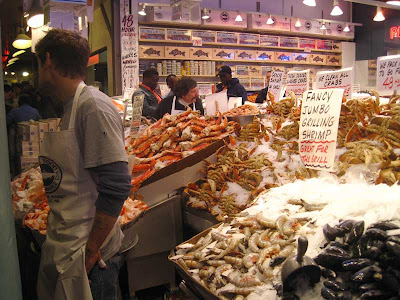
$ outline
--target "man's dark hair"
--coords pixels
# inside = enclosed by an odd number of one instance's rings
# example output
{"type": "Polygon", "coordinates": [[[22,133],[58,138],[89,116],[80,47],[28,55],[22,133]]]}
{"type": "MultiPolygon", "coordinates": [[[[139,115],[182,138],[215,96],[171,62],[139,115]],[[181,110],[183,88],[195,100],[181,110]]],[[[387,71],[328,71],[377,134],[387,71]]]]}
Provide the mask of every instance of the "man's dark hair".
{"type": "Polygon", "coordinates": [[[189,91],[193,88],[197,86],[197,82],[193,79],[189,77],[182,77],[176,82],[175,89],[175,93],[178,98],[179,98],[188,94],[189,91]]]}
{"type": "Polygon", "coordinates": [[[28,94],[21,94],[19,97],[19,101],[18,101],[20,106],[24,105],[25,104],[30,105],[28,106],[32,106],[33,102],[32,96],[28,94]]]}
{"type": "Polygon", "coordinates": [[[4,93],[9,93],[7,92],[13,91],[13,89],[10,85],[6,84],[4,84],[4,93]]]}
{"type": "Polygon", "coordinates": [[[171,74],[167,76],[166,78],[166,82],[168,85],[171,78],[176,78],[177,76],[173,74],[171,74]]]}
{"type": "Polygon", "coordinates": [[[73,79],[78,78],[85,78],[86,70],[90,54],[90,49],[88,41],[77,33],[65,30],[57,29],[53,29],[36,44],[35,50],[41,64],[44,65],[46,61],[46,53],[49,53],[50,57],[56,68],[62,75],[73,79]]]}
{"type": "Polygon", "coordinates": [[[146,70],[145,70],[143,74],[143,79],[150,79],[154,76],[158,76],[159,75],[157,70],[154,68],[150,68],[146,70]]]}

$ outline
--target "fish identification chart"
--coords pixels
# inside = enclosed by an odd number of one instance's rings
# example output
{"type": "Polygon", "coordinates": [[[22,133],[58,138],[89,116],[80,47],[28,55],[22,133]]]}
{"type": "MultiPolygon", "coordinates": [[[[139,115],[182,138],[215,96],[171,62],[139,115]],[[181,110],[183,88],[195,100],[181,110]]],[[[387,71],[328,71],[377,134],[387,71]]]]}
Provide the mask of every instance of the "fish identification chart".
{"type": "Polygon", "coordinates": [[[334,164],[337,136],[340,113],[344,89],[319,89],[306,91],[303,96],[301,111],[299,134],[299,147],[300,155],[305,166],[312,169],[329,171],[333,170],[334,164]]]}

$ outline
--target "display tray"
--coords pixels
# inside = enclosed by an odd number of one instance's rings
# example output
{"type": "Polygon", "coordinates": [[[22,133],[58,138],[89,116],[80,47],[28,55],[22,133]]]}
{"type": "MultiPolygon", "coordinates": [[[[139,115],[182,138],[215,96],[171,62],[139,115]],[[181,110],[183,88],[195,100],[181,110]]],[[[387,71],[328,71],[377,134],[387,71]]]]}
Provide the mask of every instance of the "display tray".
{"type": "Polygon", "coordinates": [[[159,170],[141,184],[141,187],[143,187],[159,180],[182,170],[188,167],[190,167],[200,162],[211,155],[211,154],[215,153],[217,149],[218,149],[224,145],[224,140],[228,141],[228,135],[220,140],[216,141],[206,148],[199,151],[167,166],[159,170]]]}
{"type": "MultiPolygon", "coordinates": [[[[203,286],[198,282],[184,269],[181,266],[177,261],[171,259],[171,257],[175,256],[175,251],[171,249],[171,252],[168,258],[171,262],[175,264],[176,269],[179,274],[194,291],[200,295],[205,299],[210,300],[219,300],[219,297],[214,294],[207,288],[203,286]]],[[[180,244],[181,245],[187,243],[196,244],[200,238],[206,236],[210,232],[212,228],[216,228],[222,224],[219,223],[196,235],[190,239],[180,244]]]]}
{"type": "Polygon", "coordinates": [[[227,116],[228,120],[231,121],[235,121],[241,125],[242,127],[248,124],[253,122],[255,116],[261,119],[265,117],[265,115],[263,114],[255,114],[253,115],[239,115],[227,116]]]}

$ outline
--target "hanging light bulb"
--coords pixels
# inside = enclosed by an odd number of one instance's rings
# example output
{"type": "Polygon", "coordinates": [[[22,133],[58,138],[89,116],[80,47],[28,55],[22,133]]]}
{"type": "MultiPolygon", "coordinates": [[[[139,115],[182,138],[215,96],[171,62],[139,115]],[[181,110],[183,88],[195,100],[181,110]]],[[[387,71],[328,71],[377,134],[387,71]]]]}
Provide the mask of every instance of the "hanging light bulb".
{"type": "Polygon", "coordinates": [[[202,19],[206,20],[210,18],[210,16],[209,16],[207,8],[204,8],[203,11],[202,19]]]}
{"type": "Polygon", "coordinates": [[[28,26],[32,28],[38,28],[44,25],[44,17],[43,10],[40,3],[40,0],[33,0],[31,7],[28,12],[29,14],[29,18],[27,22],[28,26]]]}
{"type": "Polygon", "coordinates": [[[320,30],[326,30],[327,29],[324,22],[322,22],[322,27],[321,25],[320,30]]]}
{"type": "Polygon", "coordinates": [[[138,14],[142,16],[146,16],[147,15],[145,11],[145,6],[143,3],[142,8],[138,13],[138,14]]]}
{"type": "Polygon", "coordinates": [[[350,29],[348,24],[346,24],[345,29],[344,27],[343,32],[350,32],[350,29]]]}
{"type": "Polygon", "coordinates": [[[301,22],[300,21],[298,17],[295,24],[296,29],[297,28],[298,28],[302,26],[301,22]]]}
{"type": "Polygon", "coordinates": [[[240,13],[239,11],[235,19],[236,22],[242,22],[243,20],[242,15],[241,17],[240,13]]]}
{"type": "Polygon", "coordinates": [[[382,12],[381,6],[380,8],[378,5],[377,10],[377,12],[374,18],[373,19],[374,21],[379,22],[385,20],[385,18],[382,12]]]}
{"type": "Polygon", "coordinates": [[[316,4],[315,0],[304,0],[303,3],[304,4],[308,6],[316,6],[316,4]]]}
{"type": "Polygon", "coordinates": [[[17,56],[22,54],[26,52],[25,50],[20,50],[16,52],[11,56],[13,57],[17,57],[17,56]]]}
{"type": "Polygon", "coordinates": [[[21,27],[20,32],[12,44],[14,48],[19,49],[26,49],[31,47],[32,45],[32,41],[30,37],[26,35],[24,30],[23,27],[21,27]]]}
{"type": "Polygon", "coordinates": [[[266,23],[266,24],[270,25],[274,24],[274,20],[272,18],[271,14],[270,14],[268,19],[266,23]]]}
{"type": "Polygon", "coordinates": [[[343,12],[339,6],[339,2],[338,0],[334,0],[333,6],[334,4],[334,6],[330,14],[333,16],[338,16],[343,14],[343,12]]]}
{"type": "Polygon", "coordinates": [[[386,4],[397,6],[400,6],[400,1],[386,1],[386,4]]]}

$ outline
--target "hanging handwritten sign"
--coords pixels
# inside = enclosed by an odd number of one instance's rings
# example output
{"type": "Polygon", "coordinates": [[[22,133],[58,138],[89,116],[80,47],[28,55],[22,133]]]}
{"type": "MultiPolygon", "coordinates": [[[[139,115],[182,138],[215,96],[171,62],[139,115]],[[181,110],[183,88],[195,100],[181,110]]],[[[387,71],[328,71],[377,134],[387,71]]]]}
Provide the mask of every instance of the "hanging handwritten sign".
{"type": "Polygon", "coordinates": [[[305,91],[309,89],[309,77],[310,71],[308,70],[304,70],[306,71],[289,71],[287,74],[287,85],[286,89],[287,91],[291,91],[297,96],[302,96],[305,91]]]}
{"type": "Polygon", "coordinates": [[[283,79],[284,72],[278,71],[272,71],[270,81],[268,87],[268,92],[272,93],[274,97],[274,101],[278,101],[279,99],[282,87],[283,79]]]}
{"type": "Polygon", "coordinates": [[[377,62],[377,90],[381,93],[390,92],[396,90],[400,88],[400,55],[394,55],[392,56],[378,57],[377,62]]]}
{"type": "Polygon", "coordinates": [[[323,89],[344,88],[344,94],[347,98],[351,98],[352,93],[353,75],[353,67],[347,68],[335,71],[326,71],[318,72],[317,74],[316,89],[323,89]]]}

